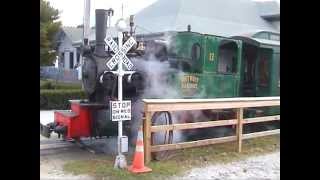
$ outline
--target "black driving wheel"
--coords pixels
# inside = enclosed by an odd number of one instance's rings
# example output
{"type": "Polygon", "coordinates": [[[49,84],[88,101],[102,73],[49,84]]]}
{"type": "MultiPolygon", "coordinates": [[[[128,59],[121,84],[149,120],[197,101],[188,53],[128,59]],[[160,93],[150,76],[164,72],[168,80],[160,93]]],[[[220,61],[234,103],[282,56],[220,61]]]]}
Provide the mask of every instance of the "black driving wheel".
{"type": "Polygon", "coordinates": [[[95,92],[96,86],[97,67],[96,63],[93,58],[92,58],[89,57],[84,59],[82,67],[82,80],[84,88],[87,94],[90,95],[95,92]]]}
{"type": "MultiPolygon", "coordinates": [[[[166,130],[168,131],[164,131],[152,133],[151,137],[152,141],[152,145],[171,144],[173,140],[173,131],[171,130],[166,130]]],[[[153,116],[151,120],[152,120],[152,124],[153,126],[160,125],[168,125],[172,124],[172,118],[170,113],[166,111],[162,111],[164,112],[156,112],[153,116]]],[[[158,160],[163,160],[167,158],[169,154],[169,152],[167,151],[162,151],[160,152],[155,152],[151,155],[153,155],[153,159],[158,160]]]]}

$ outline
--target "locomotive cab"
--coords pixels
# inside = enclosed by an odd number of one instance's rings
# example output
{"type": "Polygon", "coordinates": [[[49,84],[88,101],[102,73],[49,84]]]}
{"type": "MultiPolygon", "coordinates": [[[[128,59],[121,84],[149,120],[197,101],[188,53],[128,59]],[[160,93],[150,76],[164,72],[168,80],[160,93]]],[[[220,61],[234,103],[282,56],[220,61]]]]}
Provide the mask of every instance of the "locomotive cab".
{"type": "Polygon", "coordinates": [[[271,39],[271,37],[278,35],[273,33],[263,31],[252,35],[251,37],[243,36],[236,36],[232,38],[242,40],[243,44],[243,50],[242,59],[243,61],[241,69],[241,81],[240,96],[274,96],[279,95],[280,89],[279,85],[280,77],[279,69],[280,65],[280,44],[279,39],[271,39]]]}

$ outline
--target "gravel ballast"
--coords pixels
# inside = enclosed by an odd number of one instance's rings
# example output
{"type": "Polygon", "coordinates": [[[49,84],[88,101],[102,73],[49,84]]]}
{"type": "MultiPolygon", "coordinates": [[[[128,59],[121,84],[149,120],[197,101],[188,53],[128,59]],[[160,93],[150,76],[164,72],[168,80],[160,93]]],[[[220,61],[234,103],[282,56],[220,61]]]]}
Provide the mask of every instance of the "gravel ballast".
{"type": "Polygon", "coordinates": [[[272,180],[276,179],[280,179],[280,151],[273,153],[265,155],[255,156],[257,157],[251,157],[245,160],[224,164],[213,165],[199,168],[195,168],[180,177],[173,178],[175,179],[195,179],[226,180],[261,180],[268,179],[272,180]]]}

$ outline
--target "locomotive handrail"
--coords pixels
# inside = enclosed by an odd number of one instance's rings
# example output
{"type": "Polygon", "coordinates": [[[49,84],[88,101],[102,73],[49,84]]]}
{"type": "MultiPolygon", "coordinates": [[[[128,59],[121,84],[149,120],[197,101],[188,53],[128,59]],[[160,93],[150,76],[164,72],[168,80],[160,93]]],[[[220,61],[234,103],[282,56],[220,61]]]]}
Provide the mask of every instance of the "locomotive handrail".
{"type": "Polygon", "coordinates": [[[243,124],[255,123],[280,120],[280,115],[258,117],[252,118],[243,118],[243,108],[257,107],[278,106],[280,105],[280,96],[276,97],[254,97],[232,98],[201,99],[143,99],[144,105],[145,118],[143,120],[144,144],[145,159],[148,163],[151,159],[151,153],[155,152],[202,146],[233,141],[237,141],[237,151],[241,153],[242,145],[242,140],[252,138],[271,135],[280,133],[280,129],[271,130],[246,134],[243,134],[243,124]],[[154,145],[151,144],[151,133],[171,130],[178,130],[202,128],[221,126],[225,126],[228,125],[236,125],[237,127],[236,136],[231,136],[216,138],[187,142],[176,143],[172,144],[154,145]],[[188,123],[164,125],[160,125],[152,126],[151,119],[155,112],[164,111],[178,111],[182,110],[186,111],[191,110],[203,110],[208,109],[214,110],[219,109],[235,109],[237,113],[236,115],[236,119],[232,119],[212,121],[188,123]]]}

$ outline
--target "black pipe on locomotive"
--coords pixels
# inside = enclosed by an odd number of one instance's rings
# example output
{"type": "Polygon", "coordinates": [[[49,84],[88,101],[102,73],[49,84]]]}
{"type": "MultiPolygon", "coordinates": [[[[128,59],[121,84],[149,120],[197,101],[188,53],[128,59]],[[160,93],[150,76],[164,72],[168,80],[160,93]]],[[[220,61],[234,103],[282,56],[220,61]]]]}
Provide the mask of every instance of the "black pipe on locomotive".
{"type": "MultiPolygon", "coordinates": [[[[106,48],[105,40],[107,28],[107,24],[111,9],[107,10],[101,9],[96,9],[96,26],[95,30],[96,38],[95,47],[93,52],[88,52],[89,48],[83,47],[86,51],[83,54],[84,60],[82,68],[83,76],[82,75],[84,89],[88,97],[90,102],[106,103],[106,96],[114,100],[117,96],[117,76],[111,72],[110,73],[111,69],[106,66],[106,62],[111,58],[114,53],[107,47],[106,48]]],[[[143,76],[138,72],[131,75],[126,75],[124,78],[125,80],[123,85],[124,91],[130,91],[135,90],[135,92],[140,92],[143,87],[143,76]]]]}

